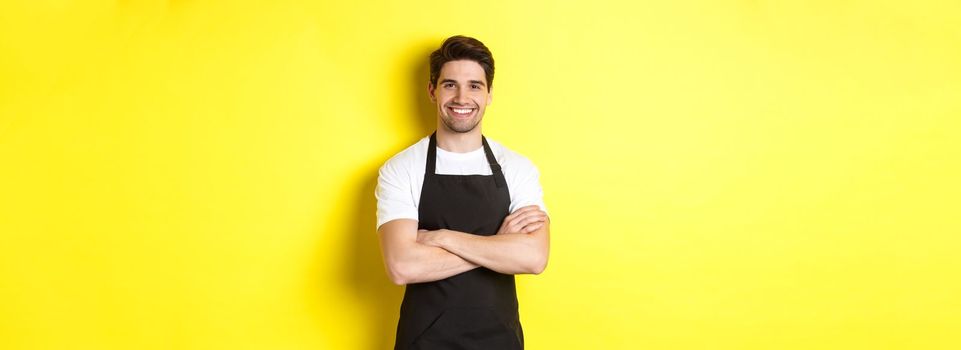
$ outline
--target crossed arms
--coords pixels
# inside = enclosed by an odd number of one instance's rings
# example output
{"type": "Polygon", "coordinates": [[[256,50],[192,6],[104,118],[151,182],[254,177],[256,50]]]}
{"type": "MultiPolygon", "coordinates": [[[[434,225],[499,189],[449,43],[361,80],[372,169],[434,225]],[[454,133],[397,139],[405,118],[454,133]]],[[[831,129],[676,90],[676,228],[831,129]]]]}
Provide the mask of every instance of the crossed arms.
{"type": "Polygon", "coordinates": [[[536,206],[532,205],[517,210],[505,218],[497,234],[490,236],[484,236],[444,229],[432,231],[417,230],[418,221],[410,219],[396,219],[383,224],[378,230],[381,248],[387,272],[392,282],[398,285],[427,282],[444,279],[482,266],[503,274],[539,274],[546,268],[549,251],[549,217],[536,206]]]}

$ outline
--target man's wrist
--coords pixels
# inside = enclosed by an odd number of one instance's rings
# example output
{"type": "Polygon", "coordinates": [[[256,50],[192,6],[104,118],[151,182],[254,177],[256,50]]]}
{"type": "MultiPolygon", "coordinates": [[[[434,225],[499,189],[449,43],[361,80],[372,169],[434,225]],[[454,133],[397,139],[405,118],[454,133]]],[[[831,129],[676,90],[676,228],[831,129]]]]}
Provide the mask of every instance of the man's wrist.
{"type": "Polygon", "coordinates": [[[453,233],[453,231],[446,229],[440,229],[437,233],[437,237],[436,244],[441,248],[446,248],[453,233]]]}

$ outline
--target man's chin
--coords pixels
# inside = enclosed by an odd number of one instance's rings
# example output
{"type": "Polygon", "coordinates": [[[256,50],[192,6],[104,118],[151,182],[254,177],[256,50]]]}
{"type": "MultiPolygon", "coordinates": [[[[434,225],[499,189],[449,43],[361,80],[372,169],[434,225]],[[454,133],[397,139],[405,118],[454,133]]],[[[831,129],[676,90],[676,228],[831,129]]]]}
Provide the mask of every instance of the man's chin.
{"type": "Polygon", "coordinates": [[[469,133],[475,129],[479,125],[479,121],[475,122],[469,122],[461,123],[451,122],[445,119],[444,124],[446,125],[447,129],[456,133],[469,133]]]}

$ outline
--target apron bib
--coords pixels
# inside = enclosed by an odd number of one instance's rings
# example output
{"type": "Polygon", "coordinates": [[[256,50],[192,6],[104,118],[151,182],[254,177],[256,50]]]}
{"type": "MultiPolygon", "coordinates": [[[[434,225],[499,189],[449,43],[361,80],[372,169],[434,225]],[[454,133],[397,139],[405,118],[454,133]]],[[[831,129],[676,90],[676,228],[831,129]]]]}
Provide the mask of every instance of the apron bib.
{"type": "MultiPolygon", "coordinates": [[[[519,318],[514,275],[499,273],[484,267],[477,268],[439,281],[407,284],[402,302],[395,346],[395,350],[410,349],[523,349],[523,334],[519,318]]],[[[430,230],[447,229],[485,236],[495,235],[504,219],[509,213],[510,197],[502,171],[493,154],[486,139],[482,137],[483,148],[493,175],[435,175],[436,155],[436,133],[430,136],[424,180],[419,205],[419,229],[430,230]]]]}

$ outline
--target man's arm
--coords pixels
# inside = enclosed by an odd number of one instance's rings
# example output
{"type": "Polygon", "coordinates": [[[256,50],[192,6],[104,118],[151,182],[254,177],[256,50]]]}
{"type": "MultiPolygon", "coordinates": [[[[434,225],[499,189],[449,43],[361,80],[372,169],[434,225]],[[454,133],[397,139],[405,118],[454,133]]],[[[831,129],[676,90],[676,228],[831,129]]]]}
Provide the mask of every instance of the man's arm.
{"type": "Polygon", "coordinates": [[[515,211],[505,219],[499,232],[492,236],[483,236],[450,230],[422,231],[417,233],[417,241],[427,245],[441,248],[470,262],[504,274],[539,274],[546,268],[549,252],[549,217],[536,206],[529,206],[515,211]]]}
{"type": "Polygon", "coordinates": [[[447,278],[479,267],[479,265],[470,262],[444,249],[416,242],[418,221],[410,219],[396,219],[383,224],[378,230],[381,248],[387,272],[392,282],[398,285],[435,281],[447,278]]]}

